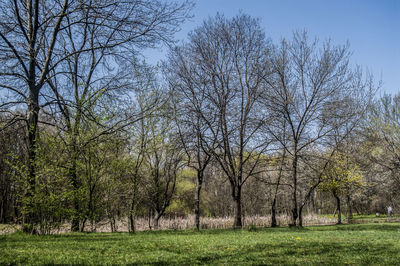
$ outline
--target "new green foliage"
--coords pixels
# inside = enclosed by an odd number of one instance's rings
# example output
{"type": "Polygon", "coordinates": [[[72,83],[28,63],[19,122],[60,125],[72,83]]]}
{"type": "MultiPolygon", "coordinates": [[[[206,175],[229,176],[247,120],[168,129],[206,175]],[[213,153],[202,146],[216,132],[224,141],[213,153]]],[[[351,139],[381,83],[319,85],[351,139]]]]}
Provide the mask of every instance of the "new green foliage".
{"type": "MultiPolygon", "coordinates": [[[[322,175],[322,183],[318,186],[322,190],[331,192],[335,198],[337,203],[338,220],[338,224],[342,224],[341,215],[341,204],[340,197],[345,195],[348,199],[358,190],[362,189],[365,185],[362,174],[358,165],[352,161],[352,157],[347,154],[338,152],[334,154],[324,171],[322,175]]],[[[350,219],[352,214],[350,210],[348,219],[349,217],[350,219]]],[[[350,204],[350,200],[348,200],[348,204],[350,204]]],[[[350,206],[347,207],[351,210],[350,206]]]]}

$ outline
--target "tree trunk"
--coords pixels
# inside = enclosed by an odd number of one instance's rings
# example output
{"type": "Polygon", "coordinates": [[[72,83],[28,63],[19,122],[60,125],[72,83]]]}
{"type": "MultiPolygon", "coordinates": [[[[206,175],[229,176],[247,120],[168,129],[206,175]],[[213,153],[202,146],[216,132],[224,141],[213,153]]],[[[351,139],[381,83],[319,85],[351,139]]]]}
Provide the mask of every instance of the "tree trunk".
{"type": "Polygon", "coordinates": [[[277,227],[276,212],[276,197],[275,197],[272,204],[271,213],[271,227],[277,227]]]}
{"type": "MultiPolygon", "coordinates": [[[[71,230],[72,232],[76,232],[80,231],[79,225],[80,223],[80,213],[79,204],[79,200],[77,195],[75,195],[77,192],[77,186],[75,182],[71,182],[73,183],[74,190],[74,194],[73,203],[75,213],[74,213],[71,224],[71,230]]],[[[81,232],[83,229],[82,227],[82,229],[81,232]]]]}
{"type": "MultiPolygon", "coordinates": [[[[71,230],[72,232],[76,232],[80,231],[79,228],[79,220],[78,218],[74,216],[71,223],[71,230]]],[[[76,208],[75,201],[74,199],[74,208],[76,208]]]]}
{"type": "Polygon", "coordinates": [[[5,201],[6,200],[2,198],[1,200],[0,215],[0,223],[6,223],[5,212],[6,212],[5,209],[6,204],[4,203],[5,201]]]}
{"type": "MultiPolygon", "coordinates": [[[[88,217],[92,224],[96,224],[95,215],[94,216],[95,210],[95,204],[93,198],[94,198],[93,193],[94,195],[95,186],[93,185],[89,190],[89,197],[88,202],[87,211],[85,216],[88,217]]],[[[84,228],[84,222],[82,225],[81,231],[83,232],[84,228]]]]}
{"type": "Polygon", "coordinates": [[[337,212],[338,216],[337,220],[337,224],[342,224],[341,215],[341,207],[340,198],[334,191],[334,196],[336,200],[337,206],[337,212]]]}
{"type": "Polygon", "coordinates": [[[347,195],[347,215],[348,223],[352,223],[353,218],[352,209],[351,199],[350,195],[347,195]]]}
{"type": "Polygon", "coordinates": [[[9,216],[8,213],[10,205],[9,207],[9,205],[11,202],[8,198],[9,191],[8,190],[9,186],[7,185],[5,189],[3,191],[2,197],[0,203],[1,201],[0,214],[0,223],[7,223],[9,219],[8,220],[9,216]]]}
{"type": "MultiPolygon", "coordinates": [[[[82,232],[84,232],[87,220],[86,216],[82,221],[82,225],[79,231],[82,232]]],[[[79,219],[78,221],[78,229],[79,227],[79,219]]]]}
{"type": "Polygon", "coordinates": [[[135,174],[134,179],[133,186],[134,184],[133,191],[132,200],[131,204],[130,217],[130,231],[131,233],[135,233],[136,230],[135,225],[135,217],[136,205],[136,201],[138,186],[138,176],[139,175],[135,174]]]}
{"type": "Polygon", "coordinates": [[[36,168],[35,161],[36,163],[37,145],[37,130],[39,111],[39,103],[38,92],[33,84],[28,87],[30,87],[30,96],[28,104],[27,122],[28,132],[28,188],[25,195],[27,199],[27,209],[28,211],[25,217],[24,222],[23,231],[31,233],[35,233],[34,224],[38,223],[37,219],[37,215],[35,215],[33,198],[36,187],[36,168]]]}
{"type": "Polygon", "coordinates": [[[70,173],[69,174],[72,182],[73,190],[73,201],[74,213],[71,224],[71,231],[74,232],[78,232],[79,230],[79,226],[81,215],[80,210],[79,197],[78,193],[79,189],[79,182],[77,174],[78,151],[78,149],[76,143],[76,134],[73,134],[72,139],[72,153],[73,151],[72,160],[72,165],[70,169],[70,173]]]}
{"type": "Polygon", "coordinates": [[[129,222],[130,226],[129,229],[129,233],[134,233],[136,232],[135,223],[135,218],[133,213],[130,213],[129,218],[129,222]]]}
{"type": "Polygon", "coordinates": [[[303,225],[303,210],[305,205],[301,205],[299,209],[298,218],[299,221],[298,224],[301,228],[303,225]]]}
{"type": "Polygon", "coordinates": [[[195,198],[195,226],[197,230],[200,230],[200,197],[202,186],[203,178],[201,173],[199,171],[198,174],[198,181],[195,198]]]}
{"type": "Polygon", "coordinates": [[[161,217],[162,216],[157,213],[154,218],[153,222],[153,226],[155,230],[159,229],[159,221],[161,217]]]}
{"type": "Polygon", "coordinates": [[[135,233],[135,215],[136,205],[136,201],[138,186],[138,176],[137,172],[135,173],[133,177],[133,192],[131,204],[129,219],[130,219],[130,233],[135,233]]]}
{"type": "Polygon", "coordinates": [[[293,203],[292,216],[292,226],[296,226],[297,222],[298,214],[297,192],[297,155],[295,155],[293,159],[293,163],[292,165],[293,171],[292,175],[293,181],[293,195],[292,199],[293,203]]]}
{"type": "Polygon", "coordinates": [[[275,189],[274,198],[271,209],[271,227],[277,227],[276,212],[276,205],[277,197],[281,179],[282,177],[284,163],[285,161],[286,149],[283,149],[282,159],[281,161],[278,178],[277,183],[275,189]]]}
{"type": "Polygon", "coordinates": [[[109,218],[111,232],[113,233],[117,231],[115,216],[113,215],[112,214],[109,218]]]}
{"type": "Polygon", "coordinates": [[[233,227],[236,229],[238,229],[242,228],[242,219],[241,200],[241,187],[242,186],[238,185],[235,190],[234,193],[235,194],[234,199],[234,223],[233,227]]]}
{"type": "Polygon", "coordinates": [[[148,218],[148,224],[150,232],[152,229],[151,221],[152,219],[153,213],[152,215],[152,211],[153,210],[149,209],[148,218]]]}
{"type": "Polygon", "coordinates": [[[318,193],[314,190],[313,194],[311,198],[311,205],[312,211],[315,215],[317,213],[316,202],[316,193],[318,193]]]}

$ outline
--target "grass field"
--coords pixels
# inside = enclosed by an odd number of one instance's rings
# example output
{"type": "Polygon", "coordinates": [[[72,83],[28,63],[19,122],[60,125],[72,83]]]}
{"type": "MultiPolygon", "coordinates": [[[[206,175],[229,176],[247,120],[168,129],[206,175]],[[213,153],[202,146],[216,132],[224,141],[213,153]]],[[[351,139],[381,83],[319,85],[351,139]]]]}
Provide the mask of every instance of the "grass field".
{"type": "Polygon", "coordinates": [[[67,234],[44,236],[35,236],[18,233],[0,236],[0,265],[19,264],[23,265],[32,264],[143,264],[251,264],[341,264],[381,264],[395,265],[400,263],[400,224],[394,223],[382,223],[378,224],[358,224],[335,226],[326,226],[299,228],[278,228],[229,230],[175,231],[141,232],[134,235],[130,235],[126,233],[99,233],[67,234]]]}

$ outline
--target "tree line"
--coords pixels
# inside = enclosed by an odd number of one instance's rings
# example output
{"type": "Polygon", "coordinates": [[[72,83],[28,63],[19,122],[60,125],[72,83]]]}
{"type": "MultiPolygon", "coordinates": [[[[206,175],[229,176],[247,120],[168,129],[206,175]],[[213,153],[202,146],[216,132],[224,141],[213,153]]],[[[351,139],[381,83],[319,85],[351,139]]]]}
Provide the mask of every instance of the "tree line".
{"type": "Polygon", "coordinates": [[[30,0],[26,1],[3,1],[0,10],[3,20],[0,24],[1,74],[1,168],[1,222],[22,221],[25,232],[48,233],[54,228],[69,222],[72,231],[83,231],[107,220],[114,231],[118,220],[127,220],[130,232],[135,232],[135,217],[149,217],[149,228],[157,228],[160,218],[167,215],[195,215],[195,227],[200,229],[200,216],[232,216],[235,229],[243,226],[243,215],[259,215],[271,213],[271,226],[277,226],[276,214],[284,212],[290,215],[292,225],[302,225],[304,212],[327,211],[330,203],[325,196],[332,194],[340,218],[342,199],[346,199],[348,213],[382,211],[386,203],[396,206],[398,199],[394,190],[399,187],[398,170],[398,144],[399,96],[385,96],[377,101],[374,97],[377,88],[371,76],[351,64],[350,45],[335,45],[330,41],[320,42],[309,37],[306,31],[295,32],[290,40],[284,39],[276,43],[266,37],[259,20],[242,13],[230,19],[218,13],[189,33],[187,42],[179,44],[173,43],[173,35],[190,16],[192,2],[134,1],[91,1],[30,0]],[[158,46],[166,42],[170,48],[167,59],[158,66],[150,66],[140,57],[143,49],[158,46]]]}

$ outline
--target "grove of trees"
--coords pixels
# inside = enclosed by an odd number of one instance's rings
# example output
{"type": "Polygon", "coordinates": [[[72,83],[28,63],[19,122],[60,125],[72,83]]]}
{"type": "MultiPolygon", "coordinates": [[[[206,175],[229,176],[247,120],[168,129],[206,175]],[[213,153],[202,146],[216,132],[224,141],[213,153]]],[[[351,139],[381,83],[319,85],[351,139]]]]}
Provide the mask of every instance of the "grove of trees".
{"type": "Polygon", "coordinates": [[[336,210],[341,224],[342,202],[346,202],[347,217],[350,221],[354,210],[359,213],[383,212],[388,204],[398,209],[400,181],[400,95],[375,97],[377,89],[372,77],[351,63],[350,45],[337,45],[330,41],[321,42],[308,36],[306,31],[294,32],[293,37],[276,43],[266,37],[259,20],[241,13],[230,19],[219,13],[189,33],[187,42],[176,44],[172,36],[189,17],[193,2],[151,1],[2,0],[0,30],[0,223],[21,222],[26,232],[45,234],[67,223],[72,231],[94,230],[99,223],[109,223],[112,231],[117,230],[117,221],[128,222],[130,232],[135,232],[137,217],[147,217],[151,228],[158,229],[160,217],[194,215],[196,229],[201,229],[201,217],[233,217],[232,227],[242,228],[244,216],[271,214],[271,226],[277,226],[276,215],[282,213],[290,215],[292,225],[303,225],[304,214],[320,211],[330,213],[336,210]],[[157,66],[149,66],[141,56],[144,49],[157,47],[168,43],[169,51],[167,59],[157,66]]]}

